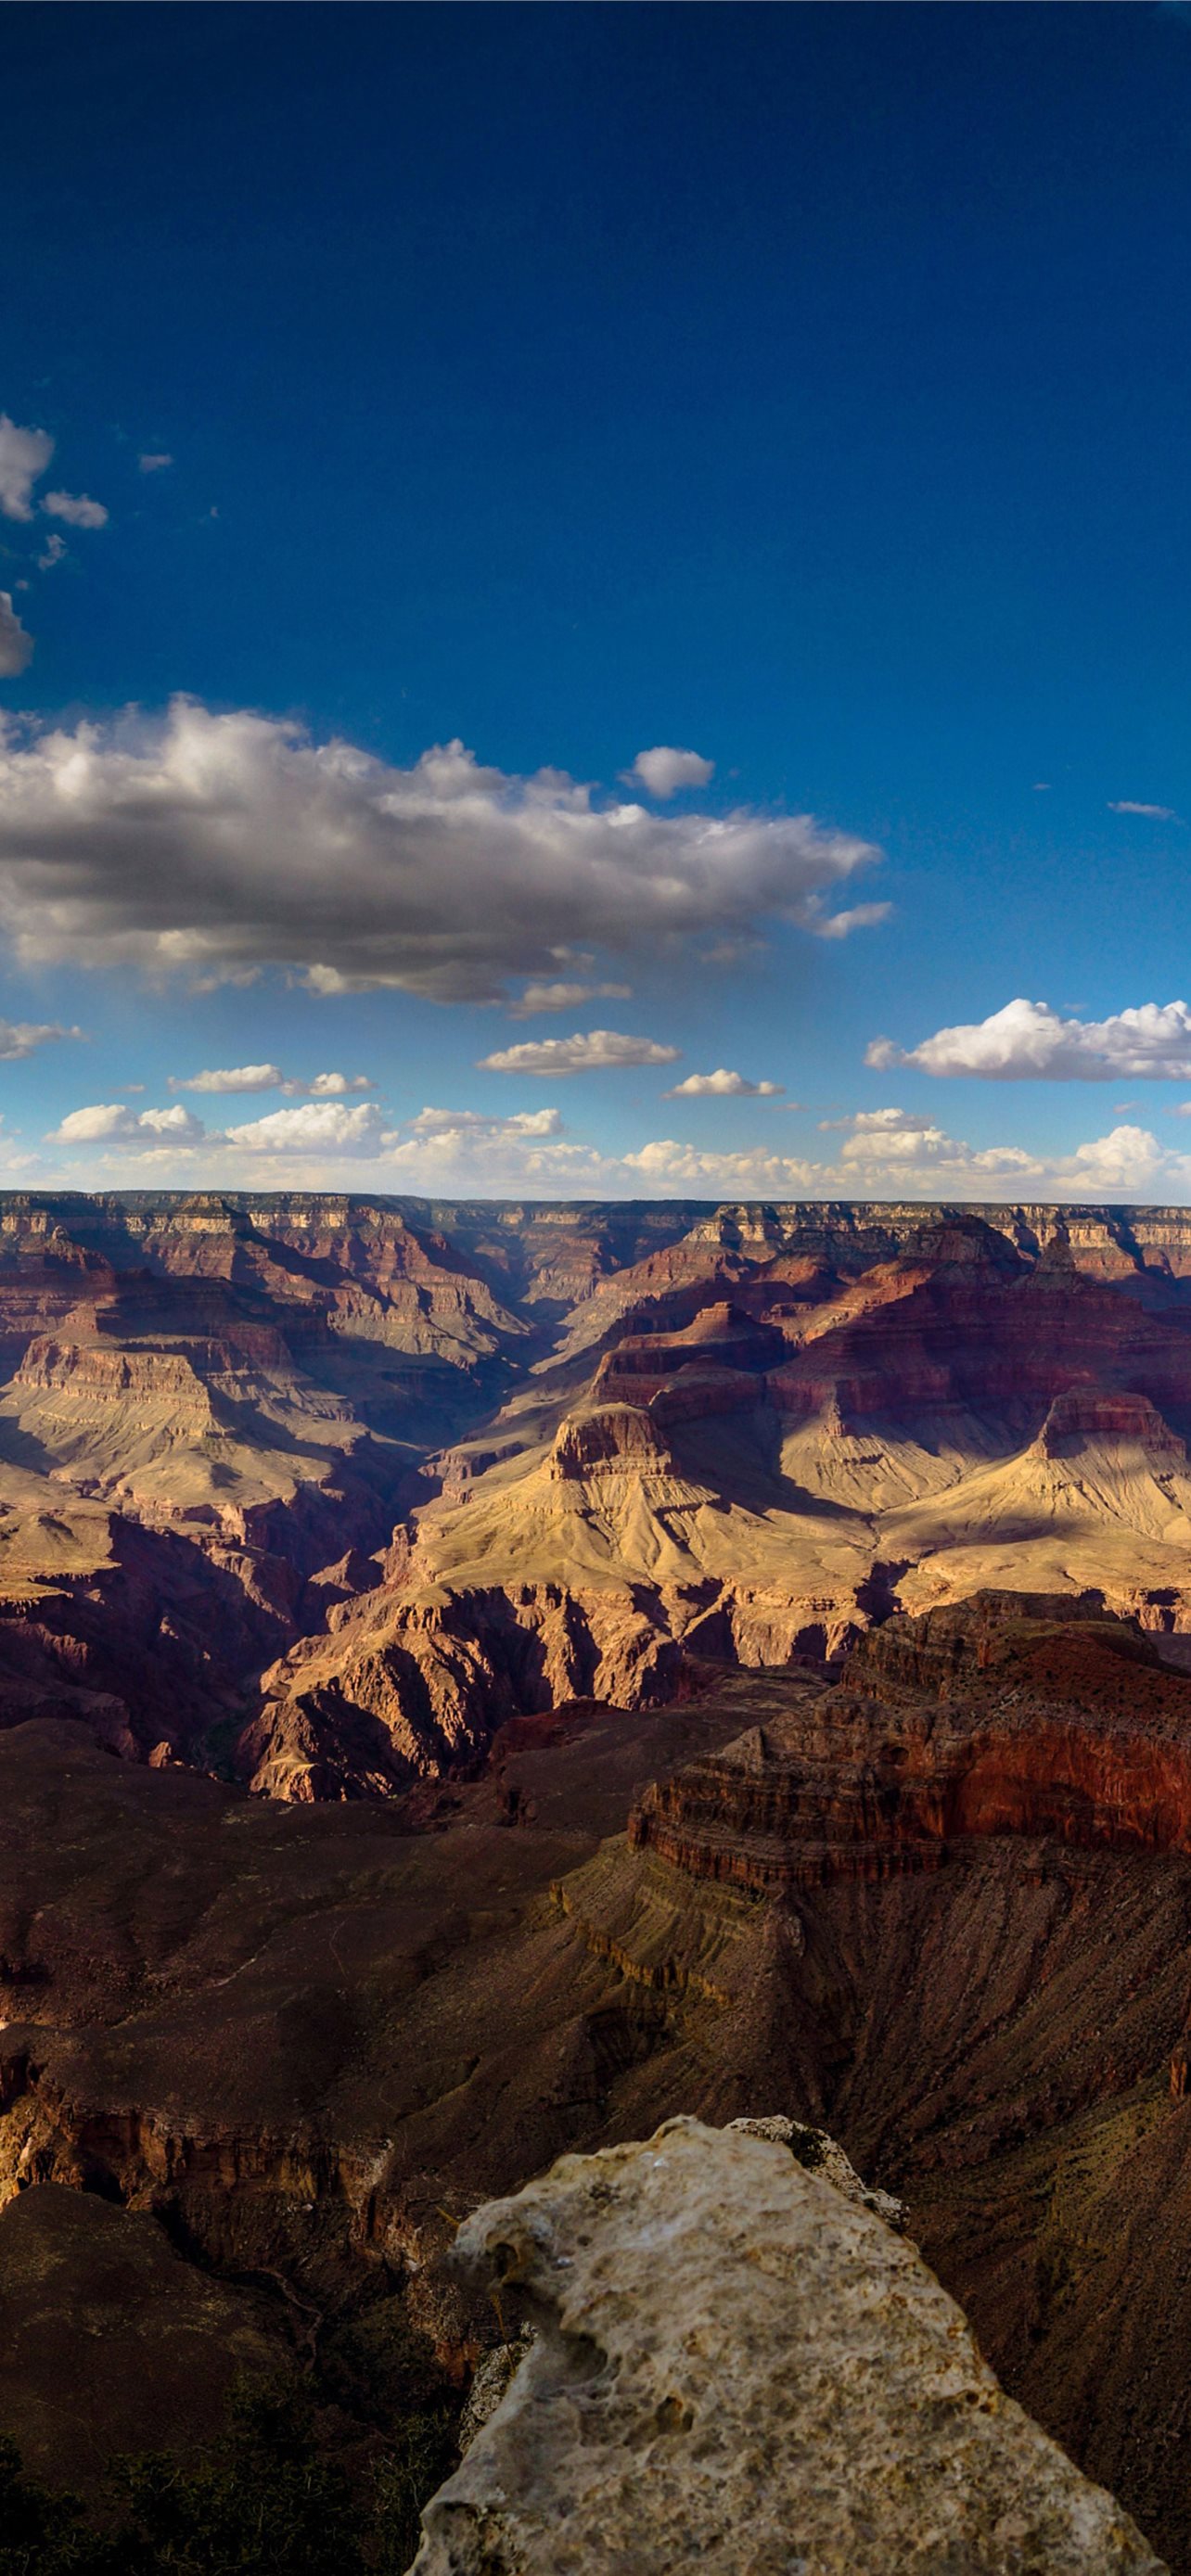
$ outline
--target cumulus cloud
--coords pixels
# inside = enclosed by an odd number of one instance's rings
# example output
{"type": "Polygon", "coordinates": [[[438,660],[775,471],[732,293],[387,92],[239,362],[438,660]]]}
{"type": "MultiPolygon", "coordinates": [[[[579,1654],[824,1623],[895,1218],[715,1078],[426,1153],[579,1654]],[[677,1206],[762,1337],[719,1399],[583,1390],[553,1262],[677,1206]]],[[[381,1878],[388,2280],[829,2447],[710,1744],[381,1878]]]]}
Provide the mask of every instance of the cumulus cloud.
{"type": "Polygon", "coordinates": [[[799,815],[654,815],[638,804],[603,803],[555,771],[520,779],[480,765],[457,741],[400,770],[341,740],[318,745],[293,724],[247,713],[216,714],[182,699],[157,723],[137,717],[10,735],[0,747],[0,916],[23,963],[133,964],[210,981],[246,978],[268,965],[300,973],[317,993],[393,985],[444,1001],[499,1000],[510,976],[548,979],[575,963],[576,950],[657,951],[694,934],[739,936],[774,918],[834,936],[825,904],[830,892],[879,855],[870,845],[799,815]]]}
{"type": "Polygon", "coordinates": [[[676,1062],[681,1050],[650,1039],[599,1029],[568,1038],[525,1042],[494,1052],[480,1061],[480,1069],[545,1078],[564,1078],[585,1071],[618,1068],[635,1068],[676,1062]]]}
{"type": "Polygon", "coordinates": [[[0,1018],[0,1061],[16,1061],[26,1059],[39,1047],[51,1042],[82,1039],[83,1031],[76,1026],[66,1027],[60,1024],[13,1022],[0,1018]]]}
{"type": "Polygon", "coordinates": [[[517,999],[507,1004],[509,1016],[518,1019],[581,1007],[596,999],[631,999],[632,988],[626,984],[607,982],[595,985],[557,980],[549,982],[531,982],[517,999]]]}
{"type": "Polygon", "coordinates": [[[135,1112],[123,1102],[87,1105],[67,1114],[46,1141],[74,1146],[99,1145],[169,1146],[187,1148],[204,1141],[207,1133],[202,1123],[181,1102],[169,1108],[135,1112]]]}
{"type": "Polygon", "coordinates": [[[1019,1200],[1147,1200],[1161,1194],[1184,1202],[1191,1193],[1191,1155],[1166,1152],[1148,1130],[1127,1124],[1080,1145],[1069,1155],[1037,1155],[1006,1143],[976,1148],[906,1111],[863,1112],[836,1162],[822,1162],[758,1150],[722,1154],[702,1152],[672,1140],[658,1140],[623,1158],[619,1173],[633,1176],[642,1195],[708,1195],[733,1198],[883,1198],[1001,1203],[1019,1200]]]}
{"type": "Polygon", "coordinates": [[[681,789],[702,787],[710,783],[714,770],[714,762],[692,751],[666,746],[657,746],[639,752],[629,770],[623,774],[626,780],[644,787],[647,792],[659,800],[667,800],[681,789]]]}
{"type": "Polygon", "coordinates": [[[350,1076],[334,1071],[319,1073],[309,1082],[285,1076],[281,1068],[272,1062],[229,1068],[205,1070],[192,1077],[169,1076],[167,1086],[172,1092],[187,1091],[208,1094],[256,1093],[278,1090],[291,1096],[308,1096],[318,1098],[337,1098],[352,1093],[367,1092],[375,1087],[368,1076],[350,1076]]]}
{"type": "Polygon", "coordinates": [[[173,466],[174,458],[169,452],[141,452],[138,458],[139,471],[143,474],[153,474],[173,466]]]}
{"type": "Polygon", "coordinates": [[[657,1139],[623,1158],[622,1170],[632,1178],[639,1195],[685,1195],[720,1198],[779,1198],[813,1194],[822,1178],[823,1167],[810,1161],[757,1149],[722,1152],[702,1151],[673,1139],[657,1139]]]}
{"type": "Polygon", "coordinates": [[[42,499],[40,505],[43,512],[74,527],[84,529],[100,529],[108,523],[109,513],[105,506],[86,495],[74,495],[62,490],[49,491],[42,499]]]}
{"type": "Polygon", "coordinates": [[[308,1101],[301,1106],[272,1111],[256,1121],[229,1127],[226,1132],[228,1144],[254,1154],[330,1154],[371,1157],[379,1153],[386,1131],[384,1116],[374,1103],[348,1108],[338,1101],[324,1100],[308,1101]]]}
{"type": "Polygon", "coordinates": [[[0,589],[0,678],[18,676],[27,667],[34,649],[34,640],[24,627],[14,607],[11,593],[0,589]]]}
{"type": "Polygon", "coordinates": [[[1001,1201],[1008,1199],[1144,1199],[1163,1191],[1183,1198],[1191,1187],[1191,1156],[1164,1150],[1148,1129],[1121,1123],[1105,1135],[1080,1144],[1069,1154],[1032,1153],[1008,1143],[977,1148],[954,1138],[921,1114],[892,1107],[858,1114],[846,1124],[852,1129],[833,1176],[822,1166],[823,1176],[858,1194],[1001,1201]]]}
{"type": "Polygon", "coordinates": [[[66,539],[53,530],[46,539],[43,552],[36,557],[37,569],[45,571],[55,568],[67,555],[66,539]]]}
{"type": "Polygon", "coordinates": [[[455,1111],[427,1106],[406,1124],[408,1132],[416,1136],[441,1138],[448,1135],[466,1136],[473,1139],[480,1137],[535,1139],[559,1136],[563,1131],[560,1113],[554,1108],[518,1113],[506,1117],[470,1111],[455,1111]]]}
{"type": "Polygon", "coordinates": [[[911,1066],[939,1076],[973,1075],[994,1080],[1041,1078],[1054,1080],[1191,1079],[1191,1009],[1180,999],[1161,1006],[1149,1002],[1095,1022],[1060,1016],[1047,1005],[1018,997],[981,1023],[944,1028],[908,1052],[884,1037],[873,1042],[866,1051],[866,1063],[879,1070],[911,1066]]]}
{"type": "Polygon", "coordinates": [[[1178,820],[1175,810],[1162,805],[1129,800],[1109,800],[1109,809],[1115,813],[1131,815],[1160,820],[1178,820]]]}
{"type": "Polygon", "coordinates": [[[0,413],[0,512],[12,520],[29,521],[32,517],[32,487],[48,467],[54,451],[54,441],[45,431],[18,426],[6,413],[0,413]]]}
{"type": "Polygon", "coordinates": [[[208,1094],[247,1093],[280,1089],[284,1078],[280,1068],[270,1063],[233,1068],[205,1070],[192,1077],[168,1077],[168,1088],[172,1091],[189,1091],[208,1094]]]}
{"type": "Polygon", "coordinates": [[[142,1167],[162,1186],[295,1186],[332,1190],[366,1185],[387,1194],[555,1199],[656,1197],[771,1201],[842,1198],[1005,1203],[1022,1200],[1191,1202],[1191,1154],[1162,1147],[1146,1128],[1125,1122],[1063,1154],[1033,1153],[1011,1143],[972,1146],[916,1112],[893,1107],[861,1112],[844,1122],[846,1141],[834,1159],[816,1159],[755,1147],[710,1152],[665,1136],[619,1156],[567,1133],[556,1107],[505,1116],[432,1106],[391,1127],[377,1105],[310,1100],[222,1132],[208,1133],[184,1105],[139,1112],[120,1101],[71,1112],[50,1141],[71,1149],[69,1169],[76,1180],[97,1182],[106,1165],[142,1167]]]}
{"type": "Polygon", "coordinates": [[[693,1074],[663,1094],[664,1098],[676,1099],[687,1097],[776,1097],[783,1094],[784,1086],[769,1081],[753,1082],[737,1072],[722,1067],[708,1074],[693,1074]]]}

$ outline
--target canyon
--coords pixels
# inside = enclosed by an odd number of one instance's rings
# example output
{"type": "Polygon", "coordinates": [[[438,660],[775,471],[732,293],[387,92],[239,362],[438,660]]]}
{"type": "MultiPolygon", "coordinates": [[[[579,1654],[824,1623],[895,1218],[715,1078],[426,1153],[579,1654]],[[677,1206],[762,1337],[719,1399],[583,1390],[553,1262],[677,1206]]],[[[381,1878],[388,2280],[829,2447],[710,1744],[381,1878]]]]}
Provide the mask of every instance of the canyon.
{"type": "Polygon", "coordinates": [[[88,2377],[88,2456],[127,2445],[138,2369],[168,2311],[176,2329],[143,2421],[166,2444],[219,2420],[235,2352],[331,2371],[346,2345],[421,2354],[432,2386],[457,2392],[511,2324],[453,2257],[468,2215],[575,2151],[600,2156],[679,2118],[711,2127],[774,2112],[830,2130],[866,2182],[903,2200],[911,2239],[964,2310],[1001,2383],[1126,2509],[1173,2570],[1191,2571],[1181,2452],[1191,2248],[1191,1468],[1191,1213],[1165,1209],[484,1205],[126,1194],[0,1201],[0,2283],[22,2363],[0,2377],[0,2427],[35,2445],[39,2474],[77,2474],[70,2388],[99,2332],[130,2357],[117,2392],[88,2377]]]}
{"type": "Polygon", "coordinates": [[[675,1202],[579,1207],[132,1193],[98,1199],[7,1195],[0,1220],[0,1721],[68,1707],[129,1759],[186,1762],[296,1801],[389,1795],[477,1762],[504,1721],[588,1695],[630,1708],[663,1705],[706,1659],[752,1668],[836,1659],[877,1621],[1005,1586],[1083,1596],[1174,1635],[1191,1628],[1191,1221],[1183,1210],[810,1205],[711,1208],[675,1202]]]}

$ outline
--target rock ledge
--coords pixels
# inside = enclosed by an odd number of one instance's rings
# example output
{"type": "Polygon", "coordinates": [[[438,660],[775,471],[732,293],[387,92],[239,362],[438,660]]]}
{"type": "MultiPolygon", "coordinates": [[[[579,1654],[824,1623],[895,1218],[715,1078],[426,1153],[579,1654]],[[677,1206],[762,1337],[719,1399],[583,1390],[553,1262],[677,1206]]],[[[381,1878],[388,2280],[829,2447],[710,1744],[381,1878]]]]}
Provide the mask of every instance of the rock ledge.
{"type": "Polygon", "coordinates": [[[1161,2566],[1131,2521],[1001,2391],[957,2309],[909,2243],[792,2156],[787,2145],[682,2119],[667,2122],[649,2141],[562,2160],[516,2197],[479,2209],[460,2231],[459,2256],[471,2272],[520,2301],[538,2336],[497,2409],[427,2509],[415,2576],[673,2576],[693,2561],[713,2576],[1085,2576],[1156,2576],[1161,2566]]]}

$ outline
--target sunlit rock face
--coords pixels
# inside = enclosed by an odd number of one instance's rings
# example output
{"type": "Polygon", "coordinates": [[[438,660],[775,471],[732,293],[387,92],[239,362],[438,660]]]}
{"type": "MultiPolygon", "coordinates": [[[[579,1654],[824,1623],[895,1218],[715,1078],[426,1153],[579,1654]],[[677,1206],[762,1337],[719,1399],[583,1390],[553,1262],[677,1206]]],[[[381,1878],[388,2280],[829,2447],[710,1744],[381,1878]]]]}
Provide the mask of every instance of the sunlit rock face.
{"type": "MultiPolygon", "coordinates": [[[[505,1293],[531,1329],[501,1400],[475,1430],[434,1458],[426,1495],[406,1516],[379,1582],[274,1665],[240,1753],[246,1776],[276,1795],[358,1794],[476,1756],[493,1723],[579,1692],[641,1707],[695,1684],[701,1660],[749,1666],[837,1659],[876,1622],[995,1587],[1088,1597],[1166,1631],[1191,1621],[1191,1225],[1181,1212],[950,1210],[833,1207],[674,1213],[674,1237],[619,1265],[598,1215],[570,1214],[598,1250],[575,1301],[531,1301],[506,1272],[505,1293]]],[[[536,1227],[556,1265],[569,1224],[536,1227]]],[[[452,1214],[479,1267],[469,1215],[452,1214]]]]}
{"type": "Polygon", "coordinates": [[[133,1193],[96,1198],[12,1195],[0,1203],[0,1719],[69,1709],[126,1756],[227,1764],[263,1793],[302,1801],[392,1794],[481,1760],[495,1726],[582,1694],[644,1709],[698,1686],[705,1666],[835,1662],[874,1624],[994,1588],[1086,1596],[1171,1633],[1191,1623],[1191,1224],[1185,1211],[888,1206],[491,1206],[294,1195],[133,1193]]]}

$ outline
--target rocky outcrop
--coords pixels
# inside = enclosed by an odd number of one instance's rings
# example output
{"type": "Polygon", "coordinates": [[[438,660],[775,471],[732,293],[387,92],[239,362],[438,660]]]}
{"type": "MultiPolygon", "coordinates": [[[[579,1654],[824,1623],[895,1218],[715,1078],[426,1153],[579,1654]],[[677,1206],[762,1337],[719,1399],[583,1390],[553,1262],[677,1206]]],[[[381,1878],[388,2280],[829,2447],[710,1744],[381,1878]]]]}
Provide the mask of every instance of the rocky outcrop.
{"type": "Polygon", "coordinates": [[[567,2159],[515,2197],[481,2209],[460,2229],[459,2259],[529,2311],[538,2335],[499,2406],[425,2512],[416,2576],[660,2576],[690,2561],[716,2573],[797,2565],[809,2576],[880,2576],[916,2565],[1015,2576],[1025,2569],[1139,2576],[1162,2565],[1114,2500],[1088,2480],[1000,2389],[956,2308],[912,2247],[777,2144],[673,2119],[645,2143],[567,2159]]]}
{"type": "Polygon", "coordinates": [[[905,2229],[906,2207],[895,2195],[866,2186],[842,2148],[826,2131],[783,2115],[748,2115],[728,2122],[727,2131],[756,2137],[786,2147],[802,2167],[817,2174],[856,2206],[866,2208],[899,2233],[905,2229]]]}
{"type": "Polygon", "coordinates": [[[887,1625],[859,1650],[869,1682],[828,1691],[813,1673],[712,1670],[699,1697],[633,1714],[590,1703],[507,1722],[476,1777],[418,1784],[386,1802],[272,1803],[186,1771],[111,1761],[79,1727],[37,1723],[0,1732],[0,2196],[53,2179],[155,2215],[174,2244],[229,2281],[278,2274],[301,2301],[394,2299],[461,2381],[485,2348],[516,2333],[516,2300],[465,2293],[446,2268],[458,2220],[570,2149],[603,2149],[684,2111],[720,2125],[781,2101],[792,2140],[827,2131],[865,2182],[904,2201],[910,2235],[963,2306],[1002,2383],[1125,2504],[1181,2576],[1191,2569],[1191,2519],[1180,2438],[1187,2393],[1185,2271],[1191,2256],[1191,2105],[1185,2083],[1191,1855],[1135,1836],[1131,1746],[1146,1737],[1177,1750],[1189,1684],[1134,1633],[1023,1600],[999,1623],[992,1606],[887,1625]],[[979,1731],[1014,1746],[1017,1710],[1054,1746],[1072,1723],[1110,1745],[1125,1831],[1101,1835],[1102,1808],[1069,1808],[1053,1831],[990,1811],[932,1844],[930,1868],[858,1869],[854,1749],[826,1705],[862,1697],[886,1745],[916,1727],[924,1744],[961,1738],[968,1686],[979,1731]],[[649,1778],[680,1781],[691,1863],[623,1832],[649,1778]],[[758,1846],[836,1856],[829,1871],[756,1872],[758,1846]],[[799,1806],[768,1749],[789,1729],[807,1749],[799,1806]],[[750,1735],[761,1739],[755,1765],[716,1759],[750,1735]],[[710,1838],[722,1861],[737,1835],[736,1866],[703,1866],[710,1838]]]}
{"type": "Polygon", "coordinates": [[[650,1411],[627,1402],[610,1402],[564,1418],[553,1444],[549,1471],[557,1480],[577,1482],[608,1473],[663,1475],[674,1473],[674,1461],[656,1418],[650,1411]]]}
{"type": "Polygon", "coordinates": [[[1102,1616],[1060,1625],[1061,1605],[992,1596],[959,1608],[892,1622],[857,1646],[837,1689],[804,1695],[788,1712],[749,1730],[719,1754],[649,1787],[629,1820],[629,1841],[691,1875],[770,1892],[942,1867],[952,1844],[974,1834],[1054,1838],[1076,1846],[1191,1852],[1191,1676],[1165,1667],[1142,1634],[1102,1616]]]}
{"type": "MultiPolygon", "coordinates": [[[[463,1773],[481,1761],[496,1731],[509,1720],[589,1698],[623,1709],[648,1710],[704,1688],[716,1660],[747,1666],[817,1661],[842,1641],[839,1622],[823,1622],[820,1604],[771,1590],[715,1582],[567,1586],[546,1581],[503,1586],[413,1588],[401,1575],[393,1586],[371,1589],[358,1601],[345,1594],[328,1618],[329,1633],[304,1638],[262,1676],[260,1708],[236,1742],[237,1773],[260,1793],[289,1799],[389,1795],[415,1780],[463,1773]]],[[[548,1471],[563,1480],[579,1476],[576,1450],[586,1448],[582,1479],[597,1488],[634,1472],[633,1451],[611,1445],[606,1424],[600,1416],[590,1441],[586,1424],[568,1427],[548,1471]]]]}
{"type": "MultiPolygon", "coordinates": [[[[439,1777],[473,1768],[505,1721],[589,1697],[639,1709],[657,1705],[677,1694],[682,1670],[684,1636],[702,1605],[624,1587],[583,1593],[543,1582],[504,1589],[414,1593],[406,1598],[372,1594],[330,1636],[305,1639],[262,1677],[262,1708],[237,1740],[238,1773],[259,1793],[290,1799],[388,1795],[419,1778],[439,1777]]],[[[600,1465],[616,1471],[616,1454],[600,1465]]]]}

